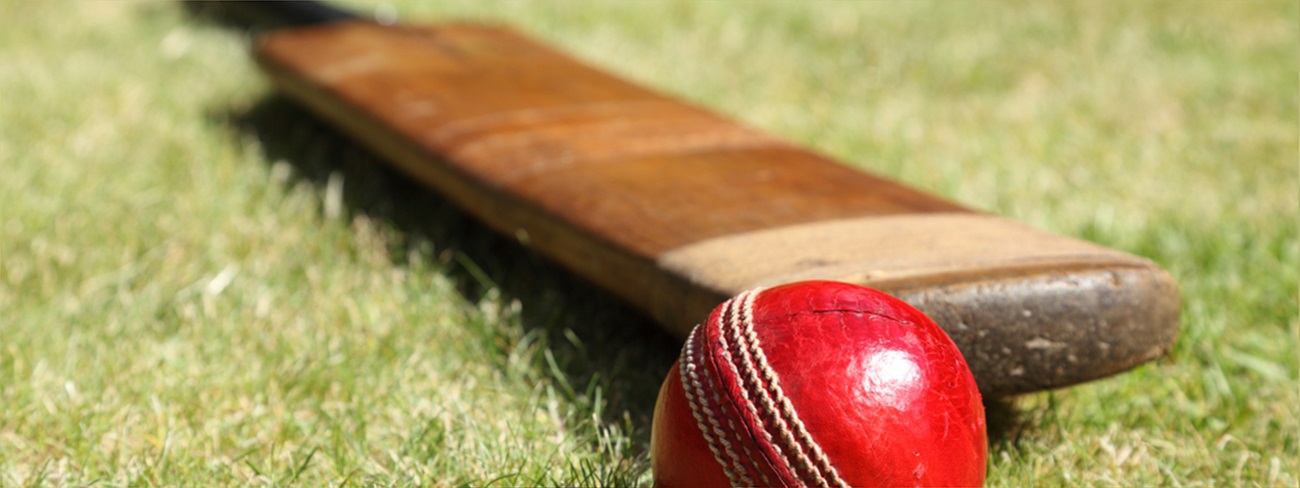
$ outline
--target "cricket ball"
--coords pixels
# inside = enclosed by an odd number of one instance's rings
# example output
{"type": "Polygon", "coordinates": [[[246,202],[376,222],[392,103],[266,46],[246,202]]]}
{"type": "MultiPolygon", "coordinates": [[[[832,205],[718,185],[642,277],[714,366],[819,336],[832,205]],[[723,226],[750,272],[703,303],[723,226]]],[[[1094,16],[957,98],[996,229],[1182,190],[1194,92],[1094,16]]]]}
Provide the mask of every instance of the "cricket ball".
{"type": "Polygon", "coordinates": [[[949,337],[927,316],[904,302],[878,291],[846,283],[813,281],[744,292],[714,309],[707,321],[693,330],[661,389],[654,414],[651,453],[655,486],[978,486],[984,482],[987,453],[986,428],[981,396],[964,358],[949,337]]]}

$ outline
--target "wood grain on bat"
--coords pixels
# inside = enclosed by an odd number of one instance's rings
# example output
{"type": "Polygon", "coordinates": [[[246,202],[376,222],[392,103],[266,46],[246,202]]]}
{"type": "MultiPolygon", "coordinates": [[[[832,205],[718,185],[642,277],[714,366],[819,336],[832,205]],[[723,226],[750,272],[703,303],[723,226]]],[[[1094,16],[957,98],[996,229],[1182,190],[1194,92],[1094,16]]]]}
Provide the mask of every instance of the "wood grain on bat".
{"type": "Polygon", "coordinates": [[[1177,328],[1177,298],[1168,275],[1147,260],[986,215],[846,166],[781,139],[612,76],[503,28],[487,26],[386,27],[357,22],[271,34],[259,44],[258,59],[280,88],[371,147],[399,167],[507,235],[518,236],[535,249],[655,316],[680,335],[723,299],[750,286],[804,278],[827,278],[858,282],[899,294],[939,320],[967,355],[985,393],[1000,394],[1061,386],[1129,367],[1170,346],[1177,328]],[[1000,365],[1015,343],[1066,345],[1060,348],[1028,348],[1027,360],[1000,365]],[[1011,372],[1067,364],[1047,382],[1011,372]],[[1101,313],[1086,310],[1099,303],[1112,308],[1101,313]]]}

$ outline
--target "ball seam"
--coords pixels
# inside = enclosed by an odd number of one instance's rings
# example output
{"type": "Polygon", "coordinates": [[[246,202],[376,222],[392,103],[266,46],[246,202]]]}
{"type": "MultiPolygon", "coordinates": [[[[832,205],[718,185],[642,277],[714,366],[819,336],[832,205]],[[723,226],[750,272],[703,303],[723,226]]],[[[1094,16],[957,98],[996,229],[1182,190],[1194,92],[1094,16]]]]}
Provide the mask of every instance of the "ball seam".
{"type": "Polygon", "coordinates": [[[768,419],[787,444],[795,447],[797,457],[794,461],[811,477],[811,481],[820,486],[848,487],[820,446],[810,435],[782,388],[778,374],[770,365],[754,326],[753,306],[761,290],[753,290],[741,295],[743,302],[738,323],[732,322],[729,332],[734,334],[736,342],[743,343],[742,356],[752,362],[752,367],[745,369],[749,376],[747,384],[755,388],[764,402],[764,409],[768,419]],[[760,380],[755,370],[767,384],[767,389],[762,389],[760,380]]]}
{"type": "Polygon", "coordinates": [[[683,388],[689,407],[697,425],[716,461],[722,468],[726,476],[733,485],[750,486],[754,484],[739,461],[739,457],[732,447],[733,443],[727,439],[716,414],[707,401],[702,398],[708,390],[700,379],[700,374],[708,375],[707,366],[698,364],[695,348],[701,327],[696,327],[689,336],[682,353],[683,362],[681,369],[683,388]]]}

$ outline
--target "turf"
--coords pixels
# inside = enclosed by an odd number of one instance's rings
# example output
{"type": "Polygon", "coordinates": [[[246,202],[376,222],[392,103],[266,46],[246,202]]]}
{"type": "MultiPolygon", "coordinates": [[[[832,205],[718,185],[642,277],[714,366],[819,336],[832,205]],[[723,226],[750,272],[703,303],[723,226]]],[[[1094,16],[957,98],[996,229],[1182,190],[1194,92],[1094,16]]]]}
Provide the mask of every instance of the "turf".
{"type": "MultiPolygon", "coordinates": [[[[9,2],[0,3],[0,281],[0,485],[215,485],[248,484],[623,485],[648,483],[647,445],[653,400],[678,346],[642,317],[376,164],[375,158],[272,93],[245,56],[245,36],[169,2],[9,2]]],[[[604,67],[876,172],[985,210],[1150,257],[1175,274],[1183,297],[1182,334],[1170,355],[1129,373],[1077,387],[991,403],[990,485],[1295,485],[1300,482],[1298,170],[1300,15],[1294,2],[815,3],[771,2],[552,3],[411,1],[391,7],[401,20],[469,18],[506,21],[604,67]]]]}

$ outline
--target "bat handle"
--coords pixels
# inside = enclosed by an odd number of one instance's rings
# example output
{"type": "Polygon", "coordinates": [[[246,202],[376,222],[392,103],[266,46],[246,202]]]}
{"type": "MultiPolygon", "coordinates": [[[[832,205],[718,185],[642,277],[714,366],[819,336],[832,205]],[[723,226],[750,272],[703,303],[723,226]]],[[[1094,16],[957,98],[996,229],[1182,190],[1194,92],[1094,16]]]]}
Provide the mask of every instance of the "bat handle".
{"type": "Polygon", "coordinates": [[[234,1],[190,0],[186,3],[198,10],[214,11],[224,15],[228,15],[246,23],[269,29],[292,27],[301,27],[328,24],[345,21],[369,20],[353,12],[322,2],[310,0],[286,1],[267,0],[253,1],[234,1]]]}

